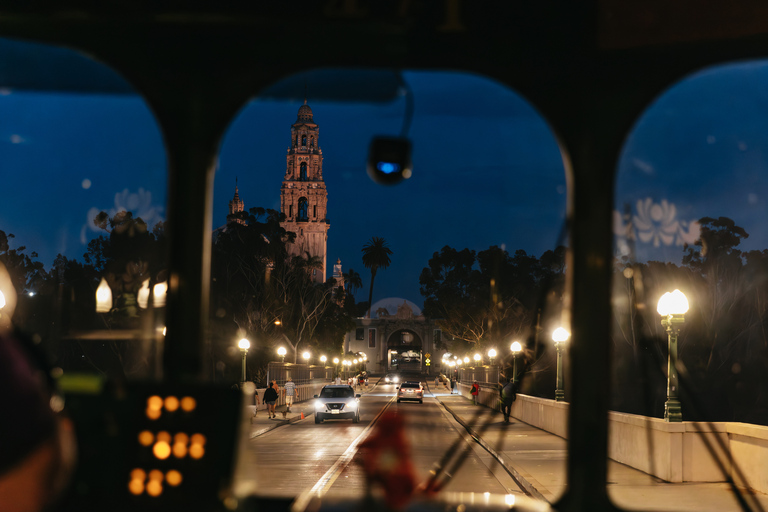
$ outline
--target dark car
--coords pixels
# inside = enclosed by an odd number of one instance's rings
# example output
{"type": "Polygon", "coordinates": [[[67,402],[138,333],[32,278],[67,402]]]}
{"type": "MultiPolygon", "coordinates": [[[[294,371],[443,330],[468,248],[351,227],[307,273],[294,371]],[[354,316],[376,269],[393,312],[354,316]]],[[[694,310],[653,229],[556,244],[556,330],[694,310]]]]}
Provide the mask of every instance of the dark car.
{"type": "Polygon", "coordinates": [[[409,400],[418,401],[419,403],[423,403],[423,387],[420,382],[406,381],[399,386],[397,398],[398,403],[404,400],[409,400]]]}
{"type": "Polygon", "coordinates": [[[359,402],[360,394],[355,394],[353,388],[348,385],[334,385],[324,385],[319,395],[314,395],[315,423],[321,423],[326,419],[351,419],[355,423],[360,422],[359,402]]]}

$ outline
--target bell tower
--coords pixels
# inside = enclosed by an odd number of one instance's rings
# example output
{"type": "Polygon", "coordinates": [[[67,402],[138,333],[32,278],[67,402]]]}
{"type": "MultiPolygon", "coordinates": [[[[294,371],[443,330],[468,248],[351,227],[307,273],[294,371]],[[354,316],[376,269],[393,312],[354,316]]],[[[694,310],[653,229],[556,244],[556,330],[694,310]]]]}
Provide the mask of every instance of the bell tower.
{"type": "Polygon", "coordinates": [[[327,209],[327,192],[322,173],[322,152],[319,145],[319,129],[313,118],[313,113],[305,99],[304,104],[299,108],[297,119],[291,127],[291,145],[287,152],[287,166],[281,190],[281,212],[286,215],[286,220],[280,224],[285,229],[296,234],[296,240],[288,246],[289,256],[318,257],[322,263],[322,268],[313,271],[314,282],[324,283],[326,279],[327,253],[327,234],[330,224],[326,217],[327,209]]]}

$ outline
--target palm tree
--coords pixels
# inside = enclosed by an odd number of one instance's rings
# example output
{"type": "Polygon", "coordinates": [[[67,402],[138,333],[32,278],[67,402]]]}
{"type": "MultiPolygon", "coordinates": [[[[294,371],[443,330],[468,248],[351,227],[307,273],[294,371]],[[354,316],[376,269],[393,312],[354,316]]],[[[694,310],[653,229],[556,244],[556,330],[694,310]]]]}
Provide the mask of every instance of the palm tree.
{"type": "Polygon", "coordinates": [[[362,282],[360,274],[356,272],[350,267],[347,273],[343,273],[344,281],[348,286],[352,295],[359,289],[362,287],[362,282]]]}
{"type": "Polygon", "coordinates": [[[362,259],[366,268],[370,268],[371,272],[371,279],[369,295],[369,303],[368,318],[371,318],[372,297],[373,287],[376,274],[379,268],[385,269],[390,265],[391,261],[389,256],[394,252],[387,246],[387,242],[382,238],[378,237],[372,237],[370,241],[362,248],[363,255],[362,259]]]}

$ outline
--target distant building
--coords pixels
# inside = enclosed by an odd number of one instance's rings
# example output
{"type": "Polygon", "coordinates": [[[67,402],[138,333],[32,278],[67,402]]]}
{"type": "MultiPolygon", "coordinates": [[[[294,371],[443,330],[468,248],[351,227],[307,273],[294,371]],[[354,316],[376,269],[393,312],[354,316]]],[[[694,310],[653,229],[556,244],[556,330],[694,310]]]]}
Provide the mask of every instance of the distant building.
{"type": "Polygon", "coordinates": [[[356,328],[345,335],[344,352],[365,353],[368,361],[367,366],[370,372],[407,371],[418,372],[428,375],[435,375],[441,372],[440,364],[444,350],[438,350],[437,346],[441,344],[441,331],[433,320],[425,318],[415,304],[404,299],[391,298],[381,300],[373,304],[374,318],[355,318],[356,328]]]}
{"type": "Polygon", "coordinates": [[[286,171],[281,190],[281,211],[287,218],[281,225],[285,230],[296,234],[296,240],[288,246],[289,256],[318,257],[322,263],[322,267],[313,271],[313,279],[320,284],[326,281],[327,255],[327,232],[330,226],[327,216],[327,192],[322,169],[323,158],[319,143],[319,126],[314,122],[312,110],[305,101],[299,109],[297,118],[291,129],[291,145],[288,150],[286,171]]]}
{"type": "MultiPolygon", "coordinates": [[[[323,157],[319,144],[319,133],[318,124],[314,123],[312,111],[306,101],[299,109],[297,119],[291,127],[291,146],[288,150],[286,170],[281,190],[281,213],[285,214],[286,220],[280,224],[285,230],[296,234],[295,241],[287,246],[289,256],[317,257],[321,263],[321,267],[313,271],[313,280],[318,283],[325,283],[327,266],[327,232],[330,226],[330,222],[327,217],[327,192],[322,170],[323,157]]],[[[239,195],[237,180],[233,199],[229,201],[229,212],[227,216],[227,224],[234,222],[245,224],[244,220],[235,218],[235,214],[244,211],[245,205],[239,195]]],[[[337,286],[345,287],[340,260],[337,260],[333,273],[337,286]]],[[[213,231],[214,242],[219,234],[226,231],[226,224],[213,231]]]]}
{"type": "Polygon", "coordinates": [[[239,191],[236,178],[236,186],[235,193],[233,199],[229,201],[229,212],[227,218],[227,222],[236,222],[245,225],[245,221],[242,219],[238,219],[234,217],[234,215],[244,210],[244,202],[240,199],[239,195],[239,191]]]}

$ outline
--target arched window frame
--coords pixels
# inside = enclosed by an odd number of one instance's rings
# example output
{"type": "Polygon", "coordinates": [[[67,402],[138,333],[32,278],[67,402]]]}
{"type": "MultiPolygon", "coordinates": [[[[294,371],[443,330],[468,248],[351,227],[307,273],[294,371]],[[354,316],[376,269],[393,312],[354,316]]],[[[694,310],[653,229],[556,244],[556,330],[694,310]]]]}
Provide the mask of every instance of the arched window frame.
{"type": "Polygon", "coordinates": [[[307,181],[308,179],[307,167],[307,163],[305,162],[301,162],[300,165],[299,181],[307,181]]]}
{"type": "Polygon", "coordinates": [[[297,219],[299,221],[308,221],[308,201],[306,197],[301,197],[298,202],[298,206],[297,219]]]}

